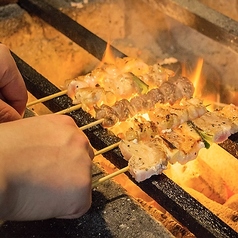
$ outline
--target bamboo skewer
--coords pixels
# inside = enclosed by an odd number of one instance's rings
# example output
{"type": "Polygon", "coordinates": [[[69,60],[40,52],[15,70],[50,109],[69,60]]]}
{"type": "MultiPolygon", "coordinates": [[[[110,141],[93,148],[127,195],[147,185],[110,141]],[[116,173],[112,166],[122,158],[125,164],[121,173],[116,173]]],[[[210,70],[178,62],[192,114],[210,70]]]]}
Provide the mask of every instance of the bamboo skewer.
{"type": "Polygon", "coordinates": [[[44,97],[34,101],[27,103],[26,107],[27,107],[40,103],[44,102],[59,96],[65,95],[67,92],[67,90],[64,90],[57,93],[53,94],[52,94],[48,96],[44,97]]]}
{"type": "Polygon", "coordinates": [[[103,122],[104,119],[101,119],[97,120],[93,122],[88,124],[81,127],[79,128],[82,130],[84,130],[96,125],[97,125],[103,122]]]}
{"type": "Polygon", "coordinates": [[[127,171],[129,170],[129,166],[127,166],[117,171],[115,171],[115,172],[101,178],[97,180],[92,182],[92,188],[94,188],[99,185],[99,184],[108,180],[127,171]]]}
{"type": "MultiPolygon", "coordinates": [[[[117,171],[115,171],[115,172],[103,177],[97,180],[92,182],[92,188],[94,188],[99,185],[99,184],[112,178],[116,176],[129,170],[129,166],[126,166],[126,167],[117,171]]],[[[96,152],[95,151],[95,156],[100,155],[98,154],[102,154],[115,148],[121,143],[119,142],[116,143],[111,145],[100,150],[96,152]]]]}
{"type": "Polygon", "coordinates": [[[121,143],[119,142],[116,143],[111,145],[100,150],[96,152],[95,151],[95,156],[100,155],[98,154],[102,154],[111,150],[117,147],[119,147],[117,146],[121,143]]]}
{"type": "Polygon", "coordinates": [[[71,107],[65,109],[57,112],[53,114],[61,115],[64,114],[69,113],[76,110],[81,108],[81,104],[76,104],[78,105],[75,105],[71,107]]]}

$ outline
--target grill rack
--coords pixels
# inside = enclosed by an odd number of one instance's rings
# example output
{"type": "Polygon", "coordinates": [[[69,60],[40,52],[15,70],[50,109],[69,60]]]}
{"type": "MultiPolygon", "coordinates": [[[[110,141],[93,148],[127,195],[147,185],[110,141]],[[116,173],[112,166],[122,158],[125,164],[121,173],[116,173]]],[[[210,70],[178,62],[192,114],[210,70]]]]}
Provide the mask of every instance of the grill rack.
{"type": "MultiPolygon", "coordinates": [[[[171,180],[163,174],[158,176],[154,176],[148,180],[138,183],[127,173],[128,177],[144,191],[169,212],[182,224],[198,237],[237,237],[237,233],[177,185],[171,180]]],[[[57,29],[97,58],[101,59],[106,47],[106,42],[99,38],[58,10],[43,1],[31,0],[20,0],[19,5],[30,13],[38,16],[57,29]]],[[[28,91],[33,94],[36,98],[41,98],[55,93],[60,91],[57,87],[37,72],[30,66],[13,53],[13,56],[22,75],[25,81],[28,91]]],[[[108,133],[108,131],[99,125],[97,125],[85,131],[93,147],[98,150],[115,143],[121,139],[108,133]]],[[[48,101],[44,103],[52,112],[56,112],[72,106],[71,100],[65,95],[48,101]]],[[[96,120],[81,109],[68,113],[75,121],[78,126],[80,127],[96,120]]],[[[114,149],[104,154],[105,157],[120,169],[125,167],[127,163],[122,157],[119,149],[114,149]]],[[[126,56],[113,47],[113,54],[118,57],[126,56]]]]}

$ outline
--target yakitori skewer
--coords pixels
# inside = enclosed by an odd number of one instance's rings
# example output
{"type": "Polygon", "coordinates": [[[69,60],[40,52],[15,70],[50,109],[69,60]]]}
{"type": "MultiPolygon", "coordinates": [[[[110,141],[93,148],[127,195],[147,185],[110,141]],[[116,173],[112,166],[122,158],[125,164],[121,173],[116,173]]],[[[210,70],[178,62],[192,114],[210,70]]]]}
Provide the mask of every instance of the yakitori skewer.
{"type": "Polygon", "coordinates": [[[28,103],[27,104],[26,106],[29,107],[36,104],[44,102],[50,100],[59,96],[65,95],[67,92],[67,90],[63,90],[63,91],[58,92],[54,94],[52,94],[50,95],[39,99],[28,103]]]}

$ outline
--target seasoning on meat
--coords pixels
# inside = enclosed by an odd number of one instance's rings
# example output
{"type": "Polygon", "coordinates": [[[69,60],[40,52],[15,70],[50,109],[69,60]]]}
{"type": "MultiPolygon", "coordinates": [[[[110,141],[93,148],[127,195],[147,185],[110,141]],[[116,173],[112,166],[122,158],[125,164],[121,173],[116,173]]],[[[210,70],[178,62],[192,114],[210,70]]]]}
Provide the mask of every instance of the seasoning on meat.
{"type": "Polygon", "coordinates": [[[163,148],[159,143],[157,144],[152,142],[142,143],[141,142],[135,143],[131,141],[122,141],[120,144],[120,149],[124,155],[126,160],[128,160],[129,171],[136,181],[140,182],[146,179],[147,179],[153,175],[157,175],[163,172],[163,170],[167,168],[168,160],[168,159],[165,152],[164,152],[163,148]]]}

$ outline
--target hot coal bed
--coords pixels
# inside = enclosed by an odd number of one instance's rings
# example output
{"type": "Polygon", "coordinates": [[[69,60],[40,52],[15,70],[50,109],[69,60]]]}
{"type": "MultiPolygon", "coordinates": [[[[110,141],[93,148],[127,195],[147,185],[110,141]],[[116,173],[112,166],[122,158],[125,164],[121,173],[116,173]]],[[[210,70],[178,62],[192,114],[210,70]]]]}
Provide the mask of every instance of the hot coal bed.
{"type": "MultiPolygon", "coordinates": [[[[163,230],[158,223],[154,220],[125,194],[123,189],[111,182],[100,185],[102,190],[93,190],[93,200],[92,207],[89,212],[79,219],[71,220],[65,220],[53,219],[44,221],[22,222],[5,222],[0,229],[0,237],[7,237],[120,237],[170,237],[170,234],[163,230]],[[120,224],[114,224],[110,227],[106,221],[120,221],[120,224]],[[109,189],[111,193],[107,196],[102,194],[109,189]]],[[[197,237],[237,237],[237,233],[177,185],[170,179],[163,174],[155,176],[138,184],[127,172],[128,177],[135,183],[145,192],[163,207],[184,226],[197,237]]],[[[39,17],[86,50],[95,57],[101,60],[106,48],[106,42],[82,26],[77,23],[57,9],[43,1],[29,0],[22,0],[18,2],[19,6],[27,11],[31,14],[39,17]]],[[[177,14],[176,17],[182,15],[191,15],[196,18],[196,23],[193,27],[205,34],[224,44],[228,44],[235,50],[237,50],[237,33],[238,25],[228,19],[217,25],[215,19],[206,19],[194,12],[190,12],[188,6],[183,6],[182,3],[187,1],[154,1],[168,14],[173,17],[173,10],[182,11],[184,14],[177,14]],[[216,33],[209,35],[210,31],[203,28],[209,24],[216,29],[216,33]],[[232,27],[232,29],[227,29],[227,26],[232,27]],[[224,36],[224,38],[220,38],[216,36],[224,36]]],[[[13,53],[15,59],[25,81],[28,91],[38,98],[50,95],[60,91],[58,88],[15,54],[13,53]]],[[[115,143],[120,140],[99,125],[97,125],[85,131],[93,147],[98,150],[115,143]]],[[[44,103],[52,112],[56,112],[72,106],[71,101],[67,96],[61,96],[44,103]]],[[[123,159],[119,149],[114,149],[102,155],[119,168],[124,168],[128,163],[123,159]]],[[[69,114],[75,121],[79,127],[96,120],[87,113],[80,109],[69,114]]],[[[113,54],[118,57],[123,57],[125,54],[112,47],[113,54]]],[[[95,166],[94,171],[95,176],[101,176],[101,171],[95,166]]],[[[204,13],[204,9],[200,9],[198,13],[204,13]]],[[[177,19],[186,24],[185,20],[177,19]]],[[[237,136],[231,138],[234,142],[237,136]]]]}

